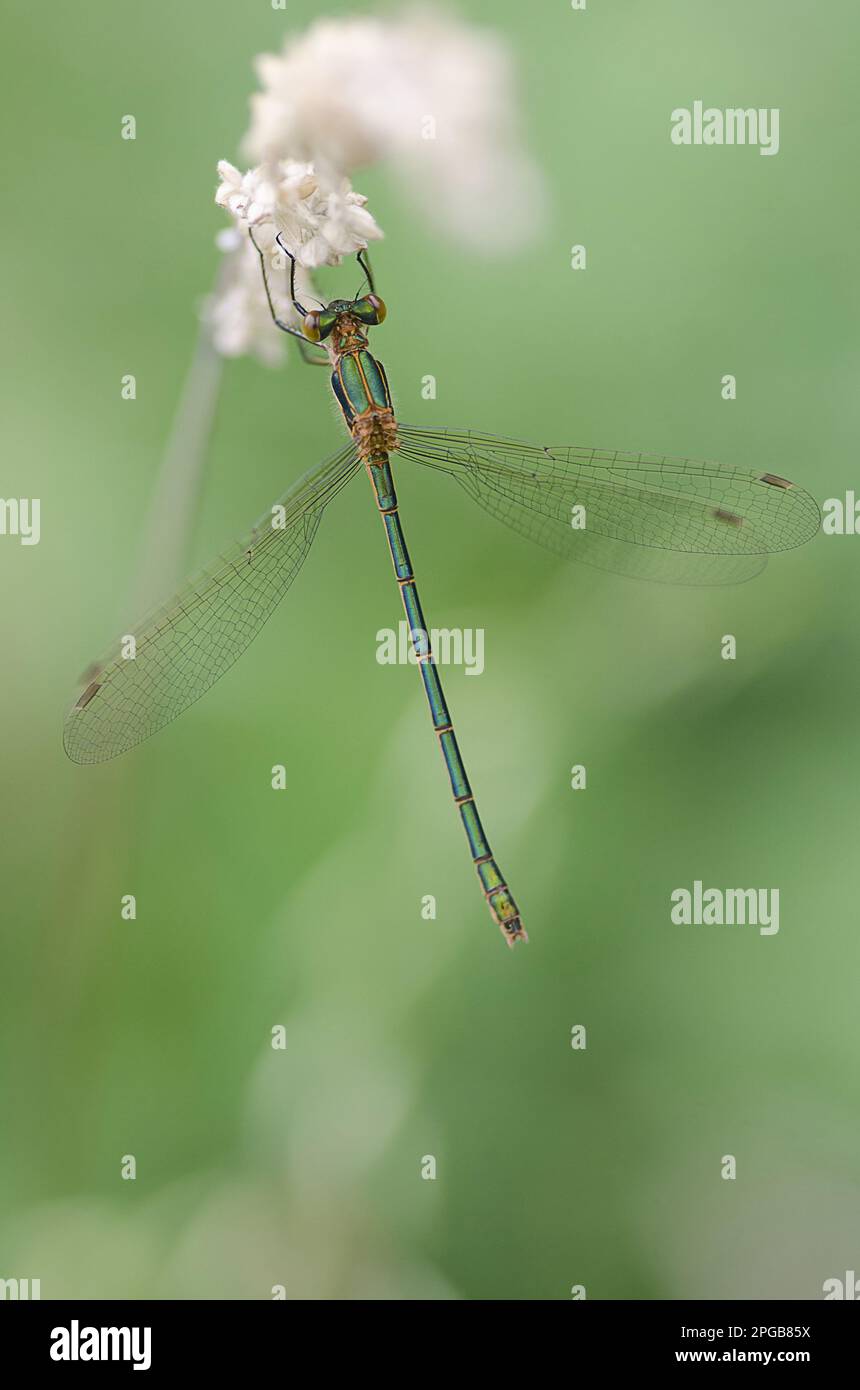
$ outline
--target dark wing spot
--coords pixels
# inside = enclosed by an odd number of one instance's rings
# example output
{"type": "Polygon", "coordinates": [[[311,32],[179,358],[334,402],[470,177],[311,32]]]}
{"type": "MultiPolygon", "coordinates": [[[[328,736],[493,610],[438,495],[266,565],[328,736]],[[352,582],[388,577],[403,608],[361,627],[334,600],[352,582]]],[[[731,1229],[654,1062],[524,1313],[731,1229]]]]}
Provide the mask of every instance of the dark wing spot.
{"type": "Polygon", "coordinates": [[[97,681],[92,681],[82,693],[79,698],[75,707],[82,710],[92,699],[101,687],[101,682],[97,681]]]}

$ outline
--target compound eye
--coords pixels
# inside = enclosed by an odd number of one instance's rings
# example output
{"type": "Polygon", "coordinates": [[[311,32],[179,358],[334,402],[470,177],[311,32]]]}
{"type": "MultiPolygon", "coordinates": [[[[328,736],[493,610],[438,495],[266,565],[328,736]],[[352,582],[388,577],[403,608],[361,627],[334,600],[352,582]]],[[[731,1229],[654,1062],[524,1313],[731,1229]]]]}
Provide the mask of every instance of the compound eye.
{"type": "Polygon", "coordinates": [[[337,318],[337,314],[329,310],[310,311],[306,314],[302,328],[305,337],[312,342],[318,342],[329,335],[337,318]]]}
{"type": "Polygon", "coordinates": [[[319,311],[311,311],[306,314],[303,323],[303,331],[305,338],[312,342],[319,342],[321,338],[321,315],[319,311]]]}
{"type": "Polygon", "coordinates": [[[363,323],[370,325],[378,325],[385,319],[387,311],[383,300],[375,294],[370,294],[353,303],[353,314],[363,323]]]}

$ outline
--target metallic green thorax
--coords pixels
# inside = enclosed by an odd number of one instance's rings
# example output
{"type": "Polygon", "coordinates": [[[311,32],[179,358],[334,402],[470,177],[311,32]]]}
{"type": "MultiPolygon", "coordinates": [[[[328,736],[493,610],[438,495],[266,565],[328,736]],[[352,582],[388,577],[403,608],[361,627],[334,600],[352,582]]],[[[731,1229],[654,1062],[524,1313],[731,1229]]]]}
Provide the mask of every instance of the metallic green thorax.
{"type": "Polygon", "coordinates": [[[365,348],[344,353],[339,357],[331,378],[333,390],[348,427],[352,429],[357,417],[366,416],[375,409],[391,409],[391,398],[384,369],[365,348]]]}
{"type": "Polygon", "coordinates": [[[377,506],[381,515],[415,653],[420,668],[433,723],[449,775],[452,792],[468,839],[470,852],[491,913],[511,946],[518,939],[527,939],[516,904],[497,865],[484,832],[463,762],[433,655],[415,578],[400,521],[388,451],[398,447],[392,402],[384,368],[367,350],[367,338],[348,306],[338,312],[339,306],[330,305],[339,315],[332,334],[332,388],[347,425],[357,445],[373,487],[377,506]]]}

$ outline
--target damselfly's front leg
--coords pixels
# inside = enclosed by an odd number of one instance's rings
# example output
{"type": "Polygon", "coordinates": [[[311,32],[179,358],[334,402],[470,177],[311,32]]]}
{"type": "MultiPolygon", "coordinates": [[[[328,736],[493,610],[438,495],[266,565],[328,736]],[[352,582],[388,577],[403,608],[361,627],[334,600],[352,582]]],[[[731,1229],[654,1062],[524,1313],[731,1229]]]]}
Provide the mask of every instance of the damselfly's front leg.
{"type": "Polygon", "coordinates": [[[297,329],[281,320],[275,310],[268,281],[264,253],[257,244],[251,229],[249,227],[249,238],[260,259],[264,286],[269,309],[274,323],[276,327],[297,339],[302,360],[309,365],[330,366],[328,355],[314,356],[310,344],[302,333],[297,329]]]}

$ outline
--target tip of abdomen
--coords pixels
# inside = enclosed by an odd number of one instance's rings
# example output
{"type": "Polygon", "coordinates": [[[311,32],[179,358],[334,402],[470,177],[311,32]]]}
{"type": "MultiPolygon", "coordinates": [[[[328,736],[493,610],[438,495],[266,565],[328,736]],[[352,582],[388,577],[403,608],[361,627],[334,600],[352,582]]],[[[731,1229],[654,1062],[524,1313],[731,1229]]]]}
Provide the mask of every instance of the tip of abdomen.
{"type": "Polygon", "coordinates": [[[492,917],[500,929],[508,945],[512,948],[517,940],[528,941],[528,936],[521,922],[519,911],[508,888],[504,886],[488,894],[487,901],[492,917]]]}
{"type": "Polygon", "coordinates": [[[503,935],[509,947],[513,947],[518,940],[527,943],[529,939],[526,931],[522,925],[520,919],[516,918],[513,922],[499,924],[503,935]]]}

